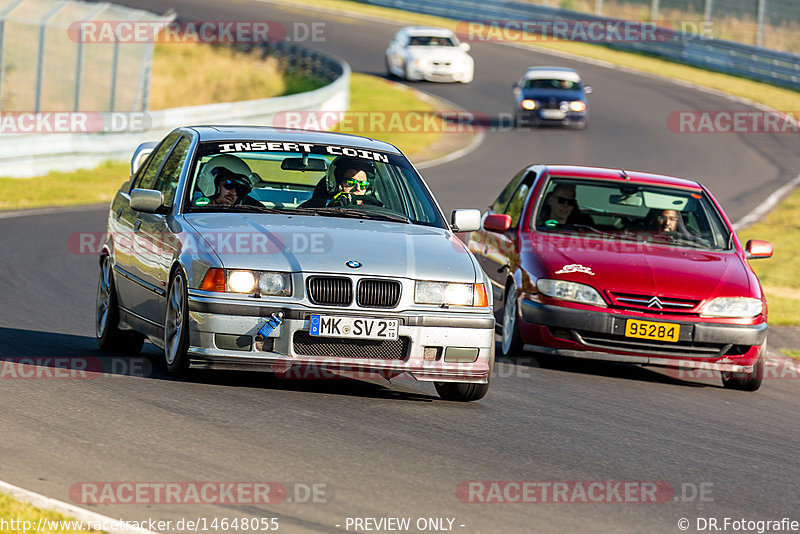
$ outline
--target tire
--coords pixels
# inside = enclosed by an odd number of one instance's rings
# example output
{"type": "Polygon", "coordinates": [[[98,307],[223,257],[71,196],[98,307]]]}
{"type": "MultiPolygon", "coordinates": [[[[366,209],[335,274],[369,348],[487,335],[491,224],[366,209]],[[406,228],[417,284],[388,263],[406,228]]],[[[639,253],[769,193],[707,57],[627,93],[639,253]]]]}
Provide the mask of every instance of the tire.
{"type": "Polygon", "coordinates": [[[767,345],[765,340],[762,346],[759,357],[754,366],[752,373],[721,372],[723,386],[728,389],[753,392],[759,389],[762,383],[764,372],[764,361],[766,353],[766,349],[767,345]]]}
{"type": "Polygon", "coordinates": [[[516,288],[512,282],[506,288],[504,298],[503,323],[502,327],[501,350],[501,354],[505,359],[523,351],[523,344],[517,328],[518,308],[517,310],[516,288]]]}
{"type": "Polygon", "coordinates": [[[489,367],[489,375],[487,384],[462,383],[456,382],[435,382],[434,385],[437,392],[443,400],[461,402],[469,402],[482,399],[488,392],[491,381],[495,357],[494,344],[490,352],[489,367]]]}
{"type": "Polygon", "coordinates": [[[168,293],[164,329],[164,353],[167,372],[174,377],[183,376],[188,370],[188,307],[187,286],[185,276],[181,270],[177,270],[171,278],[168,293]]]}
{"type": "Polygon", "coordinates": [[[385,62],[387,78],[391,80],[397,79],[397,77],[391,69],[388,57],[385,56],[385,62]]]}
{"type": "Polygon", "coordinates": [[[110,260],[108,256],[104,256],[102,260],[96,300],[96,339],[101,350],[130,354],[136,354],[140,352],[144,341],[144,336],[136,332],[124,331],[119,328],[119,310],[118,299],[113,278],[113,274],[110,260]]]}

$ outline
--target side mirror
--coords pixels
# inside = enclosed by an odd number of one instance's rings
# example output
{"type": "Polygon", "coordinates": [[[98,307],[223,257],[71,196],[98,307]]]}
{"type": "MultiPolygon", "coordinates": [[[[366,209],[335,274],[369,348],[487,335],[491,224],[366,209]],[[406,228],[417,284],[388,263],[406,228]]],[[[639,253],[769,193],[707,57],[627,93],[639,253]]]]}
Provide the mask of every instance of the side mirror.
{"type": "Polygon", "coordinates": [[[152,213],[156,213],[163,204],[163,195],[161,191],[144,189],[135,189],[131,192],[130,201],[131,208],[139,212],[152,213]]]}
{"type": "Polygon", "coordinates": [[[451,221],[451,227],[454,232],[469,232],[479,230],[481,227],[481,214],[480,210],[474,209],[457,209],[452,212],[451,221]]]}
{"type": "Polygon", "coordinates": [[[506,214],[490,214],[483,220],[483,228],[486,230],[499,233],[505,233],[511,226],[511,217],[506,214]]]}
{"type": "Polygon", "coordinates": [[[459,48],[464,52],[469,52],[470,48],[471,50],[471,45],[468,43],[462,42],[459,44],[459,48]]]}
{"type": "Polygon", "coordinates": [[[763,259],[771,257],[773,254],[773,247],[770,242],[759,240],[750,240],[746,243],[745,254],[746,259],[763,259]]]}
{"type": "Polygon", "coordinates": [[[158,144],[157,142],[147,142],[139,145],[135,151],[131,160],[130,173],[130,177],[133,178],[136,173],[141,167],[148,157],[154,150],[158,144]]]}
{"type": "Polygon", "coordinates": [[[519,82],[514,82],[512,85],[512,89],[518,89],[520,86],[519,82]]]}
{"type": "Polygon", "coordinates": [[[584,86],[584,93],[587,94],[591,94],[593,91],[593,87],[589,85],[585,85],[587,86],[584,86]]]}

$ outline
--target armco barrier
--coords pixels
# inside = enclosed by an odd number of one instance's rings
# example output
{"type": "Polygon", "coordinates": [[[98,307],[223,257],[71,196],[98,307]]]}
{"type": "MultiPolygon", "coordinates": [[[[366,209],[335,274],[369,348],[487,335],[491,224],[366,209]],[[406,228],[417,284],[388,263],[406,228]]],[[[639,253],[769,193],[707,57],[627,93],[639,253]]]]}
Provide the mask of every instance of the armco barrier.
{"type": "Polygon", "coordinates": [[[294,45],[282,44],[268,46],[268,53],[281,55],[280,62],[293,70],[304,69],[331,82],[318,89],[303,93],[257,100],[167,109],[147,113],[146,117],[149,127],[146,131],[114,133],[55,133],[10,135],[0,133],[0,175],[19,178],[39,176],[53,170],[66,171],[93,167],[109,160],[125,160],[130,158],[138,144],[147,141],[157,141],[178,126],[209,124],[246,125],[271,125],[276,113],[293,110],[345,111],[349,105],[350,67],[346,62],[318,54],[294,45]]]}
{"type": "MultiPolygon", "coordinates": [[[[692,65],[800,90],[800,56],[753,46],[688,34],[661,27],[660,32],[670,35],[669,39],[662,41],[621,41],[601,44],[614,48],[648,53],[692,65]]],[[[620,19],[601,17],[569,10],[545,7],[519,1],[493,0],[482,0],[478,3],[471,0],[356,0],[362,3],[445,17],[456,20],[484,22],[491,21],[599,21],[613,23],[620,19]]]]}

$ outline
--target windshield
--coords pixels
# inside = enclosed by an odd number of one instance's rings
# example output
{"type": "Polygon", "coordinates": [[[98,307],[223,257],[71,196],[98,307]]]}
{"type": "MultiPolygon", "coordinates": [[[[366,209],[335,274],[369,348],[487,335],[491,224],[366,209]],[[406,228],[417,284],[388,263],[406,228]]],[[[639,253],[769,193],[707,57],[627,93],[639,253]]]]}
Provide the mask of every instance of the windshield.
{"type": "Polygon", "coordinates": [[[535,226],[537,230],[550,233],[582,233],[608,239],[668,244],[681,247],[726,250],[730,249],[730,231],[706,194],[700,190],[690,190],[631,183],[610,183],[602,181],[591,181],[557,177],[550,180],[534,215],[535,226]]]}
{"type": "Polygon", "coordinates": [[[243,211],[285,213],[314,216],[354,217],[447,227],[430,193],[404,156],[352,147],[265,141],[228,142],[206,142],[200,144],[191,182],[187,211],[243,211]]]}
{"type": "Polygon", "coordinates": [[[409,39],[409,46],[444,46],[451,47],[456,46],[452,39],[448,37],[432,36],[411,36],[409,39]]]}
{"type": "Polygon", "coordinates": [[[551,89],[564,90],[576,90],[580,89],[580,83],[575,81],[560,79],[530,79],[525,81],[524,88],[527,89],[546,89],[553,90],[551,89]]]}

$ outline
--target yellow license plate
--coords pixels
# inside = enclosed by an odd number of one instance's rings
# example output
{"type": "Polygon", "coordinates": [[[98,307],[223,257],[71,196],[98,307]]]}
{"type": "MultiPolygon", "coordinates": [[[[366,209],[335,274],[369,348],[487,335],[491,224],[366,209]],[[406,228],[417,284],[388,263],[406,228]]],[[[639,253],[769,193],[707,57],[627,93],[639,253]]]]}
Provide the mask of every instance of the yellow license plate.
{"type": "Polygon", "coordinates": [[[625,334],[626,337],[632,337],[655,340],[663,341],[678,342],[680,326],[673,323],[661,323],[628,319],[626,323],[625,334]]]}

